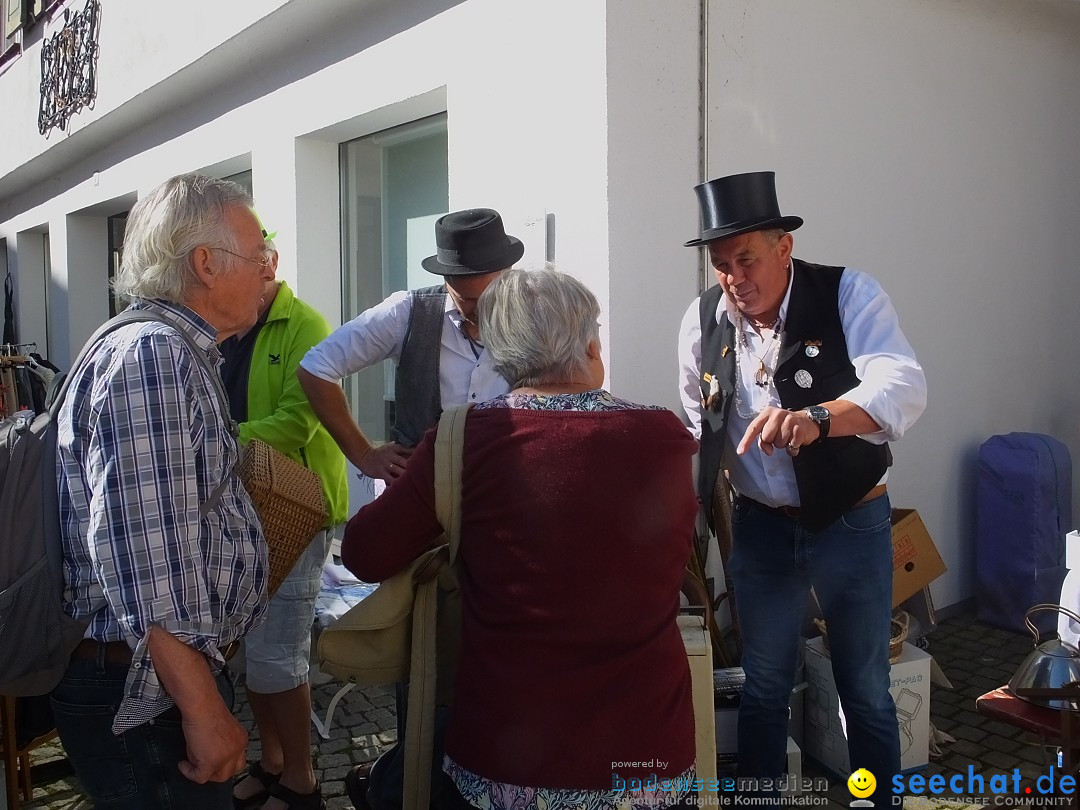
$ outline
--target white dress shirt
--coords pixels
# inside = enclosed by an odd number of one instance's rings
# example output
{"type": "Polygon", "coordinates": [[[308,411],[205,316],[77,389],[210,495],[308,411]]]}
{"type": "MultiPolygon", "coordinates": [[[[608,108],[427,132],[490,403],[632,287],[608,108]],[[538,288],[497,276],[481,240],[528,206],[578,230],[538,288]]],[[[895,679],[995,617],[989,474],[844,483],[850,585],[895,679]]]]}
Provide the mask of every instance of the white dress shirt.
{"type": "MultiPolygon", "coordinates": [[[[860,383],[838,398],[861,406],[881,427],[880,431],[859,436],[868,442],[879,444],[899,439],[923,412],[926,402],[926,377],[899,325],[897,315],[886,293],[872,276],[849,268],[844,271],[838,289],[838,307],[850,359],[860,383]]],[[[791,458],[785,453],[764,454],[756,442],[743,457],[734,452],[752,418],[739,415],[736,402],[731,405],[727,422],[725,464],[736,492],[771,506],[801,506],[791,458]]],[[[700,299],[695,299],[681,321],[679,342],[680,396],[694,435],[701,438],[701,358],[700,299]]],[[[764,354],[771,371],[775,370],[769,330],[762,336],[742,318],[749,348],[740,350],[736,385],[744,412],[755,414],[767,406],[782,407],[772,376],[764,389],[753,383],[757,357],[764,354]]],[[[716,310],[717,323],[726,310],[731,322],[736,324],[734,304],[723,294],[716,310]]],[[[778,315],[786,321],[791,288],[790,281],[778,315]]]]}
{"type": "MultiPolygon", "coordinates": [[[[409,291],[399,291],[336,329],[330,336],[309,350],[299,365],[310,373],[324,380],[336,382],[386,359],[399,361],[411,313],[412,297],[409,291]]],[[[444,409],[468,403],[478,403],[508,392],[511,386],[494,370],[489,353],[480,344],[468,339],[462,329],[463,320],[448,294],[442,331],[439,373],[441,403],[444,409]]]]}

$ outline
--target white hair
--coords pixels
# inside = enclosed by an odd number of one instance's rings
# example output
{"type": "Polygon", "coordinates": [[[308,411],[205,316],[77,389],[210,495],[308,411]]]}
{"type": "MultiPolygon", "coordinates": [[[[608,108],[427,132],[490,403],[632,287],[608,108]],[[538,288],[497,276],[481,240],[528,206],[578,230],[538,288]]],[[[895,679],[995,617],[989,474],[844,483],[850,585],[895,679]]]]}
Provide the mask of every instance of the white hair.
{"type": "Polygon", "coordinates": [[[515,387],[540,385],[545,383],[581,381],[587,378],[589,366],[587,348],[590,341],[599,341],[599,303],[591,291],[574,277],[550,268],[528,271],[517,269],[506,270],[481,295],[477,305],[481,339],[491,355],[495,369],[515,387]]]}
{"type": "Polygon", "coordinates": [[[214,246],[237,252],[234,236],[225,221],[226,210],[236,206],[251,207],[253,202],[247,191],[236,183],[196,174],[188,174],[170,178],[136,203],[127,220],[121,267],[113,283],[115,292],[121,296],[164,300],[181,304],[186,302],[194,277],[190,259],[192,251],[200,245],[214,246]]]}

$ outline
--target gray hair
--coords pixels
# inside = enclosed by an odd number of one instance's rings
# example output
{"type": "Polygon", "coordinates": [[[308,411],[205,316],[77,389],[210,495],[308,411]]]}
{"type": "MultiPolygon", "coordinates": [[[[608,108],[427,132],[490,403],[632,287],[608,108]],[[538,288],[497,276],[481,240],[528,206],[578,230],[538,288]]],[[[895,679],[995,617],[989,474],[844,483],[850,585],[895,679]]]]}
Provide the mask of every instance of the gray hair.
{"type": "Polygon", "coordinates": [[[236,183],[197,174],[188,174],[170,178],[136,203],[127,220],[121,267],[113,283],[114,291],[121,296],[163,300],[181,304],[186,303],[194,277],[190,260],[191,252],[200,245],[216,246],[235,252],[238,246],[225,220],[226,211],[235,206],[252,207],[253,201],[247,191],[236,183]]]}
{"type": "Polygon", "coordinates": [[[585,285],[570,275],[548,268],[528,271],[517,269],[506,270],[481,295],[477,304],[481,339],[491,355],[495,369],[515,387],[540,385],[544,383],[579,381],[589,370],[587,347],[590,341],[599,341],[598,319],[600,308],[597,299],[585,285]]]}
{"type": "Polygon", "coordinates": [[[774,246],[778,243],[779,239],[788,232],[781,228],[773,228],[771,229],[765,229],[761,231],[762,234],[769,244],[774,246]]]}

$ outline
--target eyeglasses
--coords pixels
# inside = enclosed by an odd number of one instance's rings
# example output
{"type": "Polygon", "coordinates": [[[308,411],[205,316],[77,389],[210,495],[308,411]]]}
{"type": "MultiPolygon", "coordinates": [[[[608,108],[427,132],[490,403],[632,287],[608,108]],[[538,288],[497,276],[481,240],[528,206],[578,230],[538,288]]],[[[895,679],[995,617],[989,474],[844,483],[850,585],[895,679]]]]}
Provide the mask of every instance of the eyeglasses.
{"type": "Polygon", "coordinates": [[[270,250],[265,252],[260,260],[252,259],[236,253],[222,247],[210,246],[210,249],[222,251],[230,255],[256,265],[265,270],[271,268],[275,257],[275,251],[270,250]]]}

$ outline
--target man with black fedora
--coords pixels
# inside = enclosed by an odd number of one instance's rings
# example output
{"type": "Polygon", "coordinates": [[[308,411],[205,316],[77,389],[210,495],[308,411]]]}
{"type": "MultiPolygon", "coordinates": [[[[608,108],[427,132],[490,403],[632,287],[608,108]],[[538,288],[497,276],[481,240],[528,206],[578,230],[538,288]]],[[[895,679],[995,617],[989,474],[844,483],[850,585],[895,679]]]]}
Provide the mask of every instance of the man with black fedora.
{"type": "MultiPolygon", "coordinates": [[[[381,493],[384,484],[400,476],[413,449],[428,429],[436,425],[444,408],[488,400],[511,390],[508,382],[498,374],[480,336],[476,318],[477,298],[495,279],[524,255],[523,242],[505,233],[501,216],[494,209],[476,208],[445,214],[435,224],[436,254],[421,261],[425,270],[443,277],[443,284],[412,291],[400,291],[343,325],[305,354],[297,373],[313,409],[353,465],[377,482],[376,493],[381,493]],[[340,380],[388,358],[396,362],[393,440],[379,446],[373,446],[353,419],[340,380]]],[[[346,789],[358,810],[391,810],[402,807],[404,750],[400,741],[372,766],[359,765],[346,775],[346,789]]],[[[435,756],[432,765],[432,806],[438,806],[443,791],[442,742],[446,712],[442,706],[436,712],[435,756]]],[[[405,691],[397,689],[398,741],[404,740],[405,691]]]]}
{"type": "Polygon", "coordinates": [[[851,768],[868,768],[882,785],[900,768],[898,728],[890,687],[889,645],[892,583],[891,508],[885,485],[891,458],[888,442],[900,438],[925,409],[925,377],[887,295],[870,275],[848,268],[812,264],[792,257],[793,232],[804,220],[780,214],[773,172],[756,172],[719,178],[697,186],[702,234],[685,245],[706,247],[719,283],[690,305],[680,328],[681,397],[693,432],[700,437],[699,494],[712,527],[726,518],[716,506],[732,489],[730,570],[743,645],[742,665],[747,676],[738,719],[738,776],[775,779],[785,772],[789,698],[794,682],[807,597],[812,586],[827,624],[834,676],[846,719],[851,768]]]}
{"type": "Polygon", "coordinates": [[[428,429],[436,424],[443,408],[493,398],[510,390],[507,382],[496,372],[483,345],[475,318],[477,299],[500,271],[507,269],[524,255],[523,242],[505,233],[501,216],[493,209],[477,208],[445,214],[435,222],[436,254],[423,260],[423,268],[443,278],[443,284],[412,291],[400,291],[336,329],[329,337],[312,348],[301,361],[298,376],[314,410],[352,464],[369,477],[389,481],[399,476],[414,446],[428,429]],[[352,416],[340,384],[344,378],[387,359],[396,361],[395,422],[392,428],[393,441],[376,447],[366,438],[352,416]]]}

